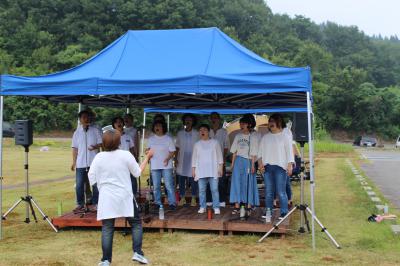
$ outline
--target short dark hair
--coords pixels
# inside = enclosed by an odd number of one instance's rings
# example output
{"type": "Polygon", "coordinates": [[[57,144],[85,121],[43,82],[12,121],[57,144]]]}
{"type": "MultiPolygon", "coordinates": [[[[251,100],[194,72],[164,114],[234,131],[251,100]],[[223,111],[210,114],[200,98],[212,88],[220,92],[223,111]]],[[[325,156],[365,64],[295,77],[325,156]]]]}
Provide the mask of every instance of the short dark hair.
{"type": "Polygon", "coordinates": [[[119,132],[116,130],[109,130],[105,132],[102,137],[102,142],[103,150],[109,152],[109,151],[113,151],[118,149],[120,145],[120,140],[121,136],[119,132]]]}
{"type": "Polygon", "coordinates": [[[164,115],[163,115],[159,113],[157,114],[153,117],[153,122],[158,122],[160,121],[165,123],[165,119],[164,115]]]}
{"type": "Polygon", "coordinates": [[[133,119],[133,115],[128,113],[124,115],[124,118],[129,117],[132,121],[133,119]]]}
{"type": "Polygon", "coordinates": [[[199,130],[201,128],[206,128],[209,132],[210,130],[210,126],[207,124],[202,124],[199,126],[199,130]]]}
{"type": "Polygon", "coordinates": [[[115,130],[114,124],[118,121],[116,120],[121,120],[122,121],[122,125],[125,126],[124,119],[122,117],[118,116],[119,117],[114,117],[112,120],[112,126],[115,130]]]}
{"type": "Polygon", "coordinates": [[[251,124],[252,122],[248,116],[242,116],[239,121],[239,123],[244,123],[248,124],[248,127],[251,128],[251,124]]]}
{"type": "Polygon", "coordinates": [[[269,118],[269,120],[273,119],[275,122],[278,128],[284,128],[286,127],[286,123],[285,123],[282,115],[278,113],[276,113],[272,114],[269,118]]]}
{"type": "Polygon", "coordinates": [[[183,115],[181,119],[183,124],[184,124],[186,118],[191,118],[193,122],[193,127],[196,126],[197,123],[197,119],[195,115],[190,113],[187,113],[183,114],[183,115]]]}
{"type": "Polygon", "coordinates": [[[253,129],[256,127],[256,121],[253,114],[244,114],[243,117],[244,118],[247,120],[250,128],[253,129]]]}
{"type": "Polygon", "coordinates": [[[159,124],[162,126],[163,134],[166,134],[168,130],[167,125],[165,122],[161,121],[154,121],[152,125],[152,131],[155,135],[156,131],[155,133],[155,126],[159,124]]]}
{"type": "Polygon", "coordinates": [[[210,113],[210,117],[214,115],[218,116],[218,118],[220,118],[220,114],[219,113],[214,111],[215,112],[212,112],[210,113]]]}
{"type": "Polygon", "coordinates": [[[90,118],[91,112],[87,110],[83,110],[78,113],[78,118],[80,118],[85,114],[89,116],[90,118]]]}

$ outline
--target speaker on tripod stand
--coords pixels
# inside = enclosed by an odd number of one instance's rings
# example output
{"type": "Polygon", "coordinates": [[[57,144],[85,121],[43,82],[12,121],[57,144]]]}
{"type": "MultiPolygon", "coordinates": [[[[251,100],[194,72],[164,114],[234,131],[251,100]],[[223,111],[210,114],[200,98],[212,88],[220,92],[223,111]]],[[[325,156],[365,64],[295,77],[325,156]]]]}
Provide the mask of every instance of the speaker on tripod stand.
{"type": "Polygon", "coordinates": [[[25,223],[30,223],[30,218],[29,211],[31,211],[33,218],[37,224],[37,219],[35,211],[33,207],[34,205],[42,216],[44,220],[46,220],[55,232],[59,232],[56,228],[52,223],[48,217],[42,210],[33,198],[29,193],[29,166],[28,161],[29,147],[33,142],[33,125],[31,120],[17,120],[15,123],[15,144],[23,146],[25,149],[25,162],[24,166],[25,172],[25,186],[26,192],[25,196],[16,201],[14,204],[1,218],[5,220],[8,214],[12,212],[23,200],[26,204],[26,214],[25,223]]]}
{"type": "MultiPolygon", "coordinates": [[[[309,233],[310,229],[309,222],[307,216],[307,212],[311,215],[311,219],[315,220],[321,228],[323,232],[327,235],[334,245],[338,248],[340,248],[340,246],[328,231],[326,227],[321,223],[315,214],[314,215],[308,206],[305,202],[304,197],[304,172],[305,168],[304,157],[304,149],[305,143],[309,141],[308,118],[308,113],[295,113],[293,118],[293,138],[296,142],[300,144],[301,150],[301,160],[300,189],[300,204],[296,204],[296,206],[287,213],[286,216],[274,225],[272,227],[263,237],[258,240],[259,243],[263,241],[267,237],[275,230],[279,228],[279,225],[292,215],[296,210],[300,210],[300,226],[298,232],[301,233],[306,233],[304,226],[305,224],[309,233]]],[[[311,113],[311,132],[313,127],[312,124],[313,118],[311,113]]],[[[313,139],[313,135],[311,135],[311,139],[313,139]]]]}

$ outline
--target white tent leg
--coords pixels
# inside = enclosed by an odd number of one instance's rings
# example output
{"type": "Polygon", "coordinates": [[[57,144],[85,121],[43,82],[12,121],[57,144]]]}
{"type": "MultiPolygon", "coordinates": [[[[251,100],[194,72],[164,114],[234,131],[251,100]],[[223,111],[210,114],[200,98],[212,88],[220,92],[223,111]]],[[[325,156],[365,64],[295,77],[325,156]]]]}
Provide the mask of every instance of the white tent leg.
{"type": "Polygon", "coordinates": [[[146,118],[146,112],[144,112],[143,117],[143,127],[142,131],[141,148],[140,157],[140,161],[143,162],[144,156],[144,146],[145,134],[146,118]]]}
{"type": "Polygon", "coordinates": [[[311,218],[312,230],[312,243],[313,251],[317,250],[316,249],[315,232],[315,225],[314,220],[315,216],[314,195],[315,180],[314,177],[314,146],[312,132],[313,134],[312,127],[312,115],[311,117],[312,111],[311,100],[311,96],[309,92],[307,92],[307,113],[308,129],[309,151],[310,173],[310,186],[311,202],[312,220],[311,218]]]}
{"type": "Polygon", "coordinates": [[[167,114],[167,130],[169,133],[170,127],[170,114],[167,114]]]}
{"type": "Polygon", "coordinates": [[[128,106],[126,109],[126,114],[129,114],[130,112],[130,108],[128,106]]]}
{"type": "MultiPolygon", "coordinates": [[[[82,110],[82,103],[79,103],[78,106],[78,115],[82,110]]],[[[80,120],[78,117],[78,123],[77,124],[79,128],[80,125],[80,120]]]]}
{"type": "Polygon", "coordinates": [[[2,194],[3,184],[2,186],[3,178],[3,167],[2,169],[3,163],[2,165],[3,161],[3,100],[4,100],[3,96],[0,96],[0,217],[0,241],[3,237],[2,226],[2,214],[3,216],[2,209],[2,194]]]}

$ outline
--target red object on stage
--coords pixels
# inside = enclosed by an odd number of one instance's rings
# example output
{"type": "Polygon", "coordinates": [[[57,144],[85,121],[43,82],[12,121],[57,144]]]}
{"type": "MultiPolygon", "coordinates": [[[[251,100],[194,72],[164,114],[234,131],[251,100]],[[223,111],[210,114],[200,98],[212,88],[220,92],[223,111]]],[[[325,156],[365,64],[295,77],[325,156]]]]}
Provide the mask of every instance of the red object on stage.
{"type": "Polygon", "coordinates": [[[210,220],[212,219],[212,212],[211,208],[207,208],[207,219],[210,220]]]}

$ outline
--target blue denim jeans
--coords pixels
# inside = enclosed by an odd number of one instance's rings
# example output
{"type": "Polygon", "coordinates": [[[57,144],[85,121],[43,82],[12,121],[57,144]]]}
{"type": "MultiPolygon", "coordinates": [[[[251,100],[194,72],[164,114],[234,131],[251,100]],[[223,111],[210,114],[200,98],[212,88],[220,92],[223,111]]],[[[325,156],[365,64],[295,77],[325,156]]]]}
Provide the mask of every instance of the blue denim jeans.
{"type": "MultiPolygon", "coordinates": [[[[288,200],[292,200],[292,191],[291,186],[290,177],[291,176],[287,175],[286,186],[286,192],[288,200]]],[[[273,188],[274,192],[274,199],[278,198],[277,197],[276,193],[275,188],[273,188]]]]}
{"type": "Polygon", "coordinates": [[[176,206],[175,189],[173,177],[173,173],[172,169],[154,169],[156,170],[151,170],[151,171],[155,201],[156,204],[161,205],[161,179],[163,176],[164,180],[164,184],[166,188],[167,192],[168,200],[169,205],[173,205],[176,206]]]}
{"type": "MultiPolygon", "coordinates": [[[[85,204],[85,181],[88,180],[88,174],[89,168],[76,168],[76,199],[77,205],[82,206],[86,205],[85,204]]],[[[92,187],[92,204],[97,204],[98,202],[98,190],[96,185],[95,185],[93,186],[92,187]]]]}
{"type": "Polygon", "coordinates": [[[179,182],[179,193],[181,198],[186,196],[185,195],[186,189],[186,185],[187,179],[190,184],[191,188],[191,193],[192,197],[196,197],[198,188],[198,186],[197,182],[195,182],[193,177],[180,176],[180,175],[178,176],[179,182]]]}
{"type": "Polygon", "coordinates": [[[286,186],[286,192],[288,200],[291,200],[292,198],[292,193],[291,184],[290,177],[291,176],[287,175],[286,186]]]}
{"type": "Polygon", "coordinates": [[[288,200],[286,190],[287,172],[282,168],[280,166],[267,164],[265,167],[264,179],[265,185],[266,203],[266,207],[271,209],[273,208],[274,190],[275,190],[279,198],[280,204],[280,215],[283,216],[287,214],[288,210],[288,200]]]}
{"type": "Polygon", "coordinates": [[[137,178],[132,175],[130,175],[132,188],[133,195],[134,195],[135,197],[138,192],[138,183],[137,178]]]}
{"type": "Polygon", "coordinates": [[[199,188],[199,195],[200,207],[202,208],[206,208],[206,191],[207,185],[209,182],[211,191],[212,196],[213,208],[219,208],[220,206],[219,196],[218,187],[218,178],[208,177],[204,178],[199,178],[198,182],[199,188]]]}
{"type": "MultiPolygon", "coordinates": [[[[112,248],[113,242],[115,218],[111,219],[106,219],[102,220],[102,234],[101,238],[103,255],[101,261],[109,260],[107,261],[112,262],[112,248]]],[[[133,252],[137,252],[141,255],[144,255],[142,249],[142,240],[143,234],[141,220],[139,216],[139,212],[136,201],[134,199],[134,217],[128,217],[127,219],[131,227],[132,239],[132,246],[133,252]]]]}
{"type": "MultiPolygon", "coordinates": [[[[219,199],[221,203],[227,201],[227,195],[230,195],[227,193],[228,187],[228,179],[225,174],[223,176],[219,178],[218,183],[219,199]]],[[[207,186],[206,193],[206,201],[208,202],[212,202],[212,197],[209,183],[207,186]]]]}

